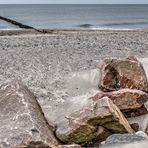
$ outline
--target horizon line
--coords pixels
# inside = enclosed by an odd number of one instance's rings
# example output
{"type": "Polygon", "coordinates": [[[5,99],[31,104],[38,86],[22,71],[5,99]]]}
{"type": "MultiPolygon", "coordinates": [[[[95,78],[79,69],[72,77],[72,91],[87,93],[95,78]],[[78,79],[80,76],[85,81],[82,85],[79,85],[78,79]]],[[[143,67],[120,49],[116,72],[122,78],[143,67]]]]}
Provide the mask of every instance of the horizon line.
{"type": "Polygon", "coordinates": [[[24,4],[28,4],[26,5],[33,4],[44,4],[42,5],[46,4],[57,5],[64,5],[62,4],[67,5],[72,5],[70,4],[77,5],[90,5],[88,4],[93,5],[97,5],[95,4],[102,5],[143,5],[148,4],[148,3],[106,3],[108,4],[104,3],[0,3],[0,5],[3,4],[19,4],[17,5],[24,4]]]}

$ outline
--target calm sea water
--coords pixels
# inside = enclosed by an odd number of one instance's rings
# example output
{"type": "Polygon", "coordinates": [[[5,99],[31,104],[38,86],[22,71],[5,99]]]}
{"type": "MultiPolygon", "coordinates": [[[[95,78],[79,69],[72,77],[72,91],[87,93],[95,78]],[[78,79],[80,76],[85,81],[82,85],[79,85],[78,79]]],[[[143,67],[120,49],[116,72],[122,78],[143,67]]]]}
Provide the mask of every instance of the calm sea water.
{"type": "MultiPolygon", "coordinates": [[[[100,29],[139,29],[148,28],[148,5],[0,5],[0,16],[3,16],[11,18],[20,22],[37,28],[55,29],[70,29],[77,28],[100,29]]],[[[18,27],[8,24],[8,23],[1,20],[0,21],[0,29],[15,29],[18,27]]]]}

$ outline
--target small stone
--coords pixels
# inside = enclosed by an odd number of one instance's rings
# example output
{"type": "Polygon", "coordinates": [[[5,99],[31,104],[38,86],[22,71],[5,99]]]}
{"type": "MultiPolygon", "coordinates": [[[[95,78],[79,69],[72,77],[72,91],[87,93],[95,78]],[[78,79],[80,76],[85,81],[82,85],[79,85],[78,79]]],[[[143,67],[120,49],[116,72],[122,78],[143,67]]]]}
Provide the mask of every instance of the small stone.
{"type": "Polygon", "coordinates": [[[135,57],[127,57],[129,58],[115,59],[117,58],[106,59],[103,61],[100,67],[101,72],[101,76],[99,84],[99,88],[103,90],[104,91],[109,91],[118,90],[122,88],[126,88],[137,89],[148,92],[148,83],[147,79],[146,74],[142,65],[135,57]]]}
{"type": "Polygon", "coordinates": [[[146,133],[142,131],[139,131],[135,133],[136,135],[141,136],[147,139],[148,139],[148,137],[146,133]]]}
{"type": "Polygon", "coordinates": [[[137,123],[133,123],[129,125],[131,126],[131,127],[136,133],[139,129],[139,124],[137,123]]]}

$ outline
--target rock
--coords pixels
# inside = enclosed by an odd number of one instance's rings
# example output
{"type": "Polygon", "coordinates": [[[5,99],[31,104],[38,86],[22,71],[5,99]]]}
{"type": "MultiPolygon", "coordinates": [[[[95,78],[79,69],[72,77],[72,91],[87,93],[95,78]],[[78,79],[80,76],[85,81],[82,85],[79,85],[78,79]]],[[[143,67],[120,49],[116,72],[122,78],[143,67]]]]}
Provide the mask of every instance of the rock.
{"type": "Polygon", "coordinates": [[[81,148],[81,146],[76,144],[71,144],[73,145],[60,145],[60,147],[58,148],[81,148]]]}
{"type": "Polygon", "coordinates": [[[95,138],[91,141],[85,144],[83,145],[85,146],[81,145],[84,147],[98,147],[102,141],[106,140],[106,138],[110,136],[112,133],[108,131],[108,130],[101,126],[99,126],[96,133],[95,134],[95,138]]]}
{"type": "Polygon", "coordinates": [[[99,99],[105,96],[109,97],[113,102],[122,112],[126,113],[127,118],[128,117],[142,115],[148,113],[147,109],[144,106],[144,102],[145,104],[148,100],[148,94],[142,91],[134,89],[124,88],[126,89],[121,89],[117,91],[107,92],[100,92],[93,97],[92,98],[94,101],[99,99]]]}
{"type": "Polygon", "coordinates": [[[20,82],[16,82],[12,81],[14,82],[10,82],[3,84],[0,88],[0,109],[1,107],[0,116],[0,147],[3,148],[8,148],[12,147],[25,148],[56,148],[58,147],[58,143],[53,133],[53,129],[47,122],[41,109],[41,108],[38,103],[35,96],[24,86],[19,83],[20,82]]]}
{"type": "Polygon", "coordinates": [[[147,134],[142,131],[139,131],[135,133],[137,135],[145,138],[148,139],[148,138],[147,134]]]}
{"type": "Polygon", "coordinates": [[[148,146],[148,141],[139,141],[141,142],[136,142],[125,144],[116,145],[108,146],[98,147],[101,148],[120,148],[118,147],[123,148],[147,148],[148,146]]]}
{"type": "Polygon", "coordinates": [[[131,127],[136,133],[139,129],[139,124],[137,123],[133,123],[129,125],[131,126],[131,127]]]}
{"type": "Polygon", "coordinates": [[[94,134],[96,131],[97,130],[96,127],[90,125],[84,122],[85,123],[77,123],[77,121],[70,121],[70,120],[66,122],[64,120],[64,122],[59,124],[57,129],[56,134],[57,138],[58,138],[63,142],[69,144],[75,143],[79,144],[84,143],[90,141],[95,138],[95,135],[94,134]]]}
{"type": "Polygon", "coordinates": [[[95,139],[94,137],[93,143],[98,143],[99,141],[99,143],[105,140],[107,140],[105,139],[111,135],[111,131],[110,133],[108,130],[101,126],[99,126],[96,133],[95,134],[95,139]]]}
{"type": "Polygon", "coordinates": [[[142,107],[134,110],[134,109],[130,111],[124,113],[125,116],[128,117],[134,117],[147,114],[148,112],[147,108],[143,105],[142,107]]]}
{"type": "Polygon", "coordinates": [[[108,97],[104,97],[104,98],[94,101],[90,99],[88,105],[87,105],[81,110],[72,114],[64,120],[60,122],[57,126],[56,135],[60,140],[66,143],[75,143],[80,144],[78,143],[83,143],[97,139],[98,141],[102,141],[102,139],[106,138],[105,133],[104,135],[105,137],[102,136],[105,131],[107,130],[107,133],[111,132],[112,133],[125,133],[127,132],[132,133],[133,131],[128,122],[117,107],[116,107],[108,97]],[[103,129],[99,127],[101,126],[105,128],[106,130],[101,130],[103,129]]]}
{"type": "Polygon", "coordinates": [[[143,141],[147,141],[147,138],[140,136],[139,136],[135,134],[114,134],[110,136],[106,139],[105,144],[105,146],[117,145],[122,144],[126,144],[130,143],[143,141]]]}
{"type": "Polygon", "coordinates": [[[126,88],[137,89],[148,92],[148,84],[146,75],[142,65],[135,57],[130,57],[128,58],[119,59],[113,58],[109,59],[105,59],[101,65],[100,69],[101,71],[101,76],[99,84],[100,89],[101,89],[104,91],[109,91],[118,90],[122,88],[126,88]]]}
{"type": "Polygon", "coordinates": [[[133,132],[133,131],[130,126],[128,122],[121,112],[120,111],[118,107],[107,97],[103,97],[103,98],[97,101],[94,107],[97,107],[94,110],[94,117],[88,121],[89,124],[94,125],[100,125],[109,130],[110,132],[115,133],[122,133],[129,132],[129,133],[133,132]]]}
{"type": "Polygon", "coordinates": [[[94,136],[95,138],[90,141],[86,142],[80,145],[83,147],[98,147],[102,141],[106,140],[106,138],[110,136],[112,133],[108,131],[108,130],[101,126],[98,126],[96,132],[95,131],[94,136]]]}

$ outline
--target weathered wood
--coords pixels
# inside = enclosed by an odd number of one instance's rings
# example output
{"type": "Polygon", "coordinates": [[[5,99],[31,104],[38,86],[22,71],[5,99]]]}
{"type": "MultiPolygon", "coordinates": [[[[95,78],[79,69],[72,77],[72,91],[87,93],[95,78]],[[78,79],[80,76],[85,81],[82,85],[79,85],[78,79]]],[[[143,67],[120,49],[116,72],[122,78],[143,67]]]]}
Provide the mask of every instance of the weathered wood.
{"type": "Polygon", "coordinates": [[[32,29],[38,32],[45,33],[47,32],[44,30],[40,30],[35,28],[28,25],[26,25],[11,19],[6,17],[0,16],[0,19],[12,24],[18,26],[20,28],[28,29],[32,29]]]}

